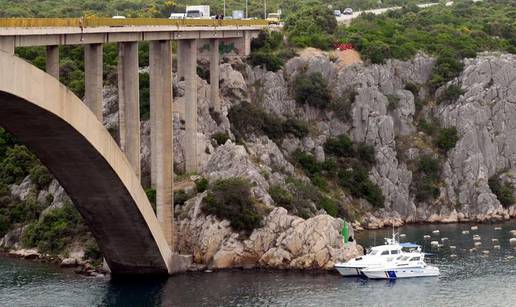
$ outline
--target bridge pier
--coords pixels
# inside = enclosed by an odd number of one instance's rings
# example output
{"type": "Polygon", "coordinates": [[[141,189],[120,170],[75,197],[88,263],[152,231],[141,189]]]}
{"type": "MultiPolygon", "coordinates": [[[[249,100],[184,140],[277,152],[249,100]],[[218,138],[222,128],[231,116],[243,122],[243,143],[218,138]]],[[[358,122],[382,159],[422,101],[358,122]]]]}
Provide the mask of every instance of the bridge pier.
{"type": "Polygon", "coordinates": [[[159,41],[151,41],[149,47],[150,90],[151,140],[151,175],[154,179],[156,191],[156,213],[167,242],[171,249],[174,247],[174,221],[173,192],[172,188],[173,184],[173,143],[172,102],[173,98],[172,91],[172,57],[171,42],[167,40],[161,40],[159,41]]]}
{"type": "Polygon", "coordinates": [[[210,89],[211,87],[210,93],[211,105],[216,113],[220,114],[221,110],[219,93],[220,67],[219,39],[211,39],[210,42],[210,89]]]}
{"type": "Polygon", "coordinates": [[[184,143],[185,167],[185,171],[188,173],[196,172],[198,168],[197,137],[197,40],[193,39],[180,40],[178,45],[182,45],[180,60],[184,66],[185,92],[185,139],[184,143]]]}
{"type": "Polygon", "coordinates": [[[56,45],[46,46],[46,72],[54,77],[59,80],[59,46],[56,45]]]}
{"type": "Polygon", "coordinates": [[[0,37],[0,50],[10,54],[13,55],[15,52],[15,41],[13,37],[0,37]]]}
{"type": "Polygon", "coordinates": [[[84,52],[85,86],[85,94],[84,101],[90,110],[94,113],[98,120],[102,122],[103,119],[102,114],[102,107],[103,69],[103,51],[102,44],[89,44],[84,46],[84,52]]]}
{"type": "Polygon", "coordinates": [[[141,179],[140,160],[140,116],[139,93],[139,75],[138,52],[138,42],[123,42],[118,44],[118,71],[119,115],[120,145],[122,150],[126,155],[135,172],[136,176],[141,179]]]}

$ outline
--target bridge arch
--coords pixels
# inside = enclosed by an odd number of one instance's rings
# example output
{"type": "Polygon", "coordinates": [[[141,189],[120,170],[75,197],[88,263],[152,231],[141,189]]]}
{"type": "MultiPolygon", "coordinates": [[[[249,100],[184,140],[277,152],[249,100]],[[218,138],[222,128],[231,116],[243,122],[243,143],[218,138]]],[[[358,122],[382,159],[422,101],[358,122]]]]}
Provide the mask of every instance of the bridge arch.
{"type": "Polygon", "coordinates": [[[171,252],[154,212],[138,179],[126,158],[108,132],[81,100],[56,79],[21,59],[4,52],[0,51],[0,124],[31,150],[48,168],[64,188],[81,214],[99,245],[112,272],[116,274],[166,274],[171,272],[171,252]]]}

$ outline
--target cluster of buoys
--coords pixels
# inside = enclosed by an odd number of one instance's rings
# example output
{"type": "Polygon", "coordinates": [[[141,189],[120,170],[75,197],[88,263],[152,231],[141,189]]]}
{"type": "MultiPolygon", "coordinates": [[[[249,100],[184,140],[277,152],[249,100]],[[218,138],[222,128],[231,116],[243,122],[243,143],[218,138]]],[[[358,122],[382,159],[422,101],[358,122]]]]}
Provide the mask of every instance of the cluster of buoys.
{"type": "Polygon", "coordinates": [[[470,233],[469,230],[464,230],[463,229],[462,234],[469,234],[470,233]]]}

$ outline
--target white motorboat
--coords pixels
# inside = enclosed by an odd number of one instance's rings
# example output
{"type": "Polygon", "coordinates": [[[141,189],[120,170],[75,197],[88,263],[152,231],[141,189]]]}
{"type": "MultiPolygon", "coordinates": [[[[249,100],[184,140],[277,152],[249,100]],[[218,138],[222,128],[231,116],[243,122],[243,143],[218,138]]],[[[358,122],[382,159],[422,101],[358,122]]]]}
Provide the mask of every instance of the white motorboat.
{"type": "Polygon", "coordinates": [[[404,252],[402,250],[403,246],[396,240],[396,236],[393,232],[393,238],[385,238],[385,244],[383,245],[372,247],[369,253],[363,256],[352,259],[344,263],[336,263],[335,267],[341,276],[358,276],[362,275],[360,270],[370,267],[382,266],[394,260],[404,252]]]}
{"type": "Polygon", "coordinates": [[[361,271],[367,278],[374,279],[391,279],[421,277],[426,277],[439,276],[440,274],[439,268],[425,264],[424,258],[425,254],[420,252],[403,253],[393,261],[381,266],[371,267],[362,269],[361,271]]]}

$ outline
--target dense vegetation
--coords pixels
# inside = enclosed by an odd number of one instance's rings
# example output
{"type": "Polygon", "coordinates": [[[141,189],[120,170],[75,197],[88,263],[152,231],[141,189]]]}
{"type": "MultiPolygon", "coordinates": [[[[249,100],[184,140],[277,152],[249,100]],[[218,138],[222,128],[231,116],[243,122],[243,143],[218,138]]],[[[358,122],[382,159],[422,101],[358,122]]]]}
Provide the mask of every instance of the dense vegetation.
{"type": "Polygon", "coordinates": [[[285,120],[274,114],[269,113],[257,105],[246,102],[242,102],[241,104],[233,106],[229,111],[228,116],[231,123],[231,128],[238,140],[246,139],[246,137],[252,134],[257,135],[266,135],[273,140],[278,141],[280,140],[288,134],[291,134],[299,138],[301,138],[308,135],[309,131],[307,123],[301,120],[292,118],[285,120]]]}
{"type": "MultiPolygon", "coordinates": [[[[133,17],[168,17],[171,12],[184,12],[186,5],[210,5],[212,14],[223,14],[224,2],[216,0],[108,0],[101,1],[95,0],[0,0],[0,17],[78,17],[88,14],[94,14],[100,16],[108,16],[121,15],[133,17]]],[[[421,0],[384,0],[380,3],[376,0],[334,0],[324,2],[335,8],[342,10],[347,7],[351,7],[356,10],[407,4],[425,2],[421,0]]],[[[267,12],[275,12],[280,8],[286,14],[313,0],[267,0],[267,12]]],[[[263,17],[264,7],[264,1],[249,1],[249,17],[263,17]]],[[[230,15],[233,10],[245,10],[245,1],[237,0],[226,0],[226,14],[230,15]]]]}
{"type": "Polygon", "coordinates": [[[490,177],[488,181],[489,186],[492,192],[496,195],[498,200],[499,200],[503,207],[507,208],[515,203],[515,199],[513,195],[513,187],[507,182],[502,181],[499,175],[495,175],[490,177]]]}
{"type": "Polygon", "coordinates": [[[473,57],[477,52],[485,50],[503,50],[516,53],[516,25],[514,21],[516,14],[516,8],[513,1],[506,0],[474,2],[469,1],[459,2],[452,6],[440,5],[425,9],[419,9],[413,6],[380,15],[366,15],[355,20],[349,28],[340,28],[336,36],[340,41],[352,43],[360,52],[362,56],[374,63],[381,63],[390,58],[409,59],[419,51],[423,51],[437,56],[437,63],[432,79],[433,85],[438,86],[456,76],[462,70],[461,57],[473,57]]]}
{"type": "Polygon", "coordinates": [[[203,199],[203,211],[207,214],[211,214],[216,216],[221,219],[229,220],[232,228],[238,231],[251,231],[260,226],[263,216],[251,194],[251,183],[246,179],[235,177],[236,178],[222,179],[217,181],[209,188],[207,196],[203,199]]]}

